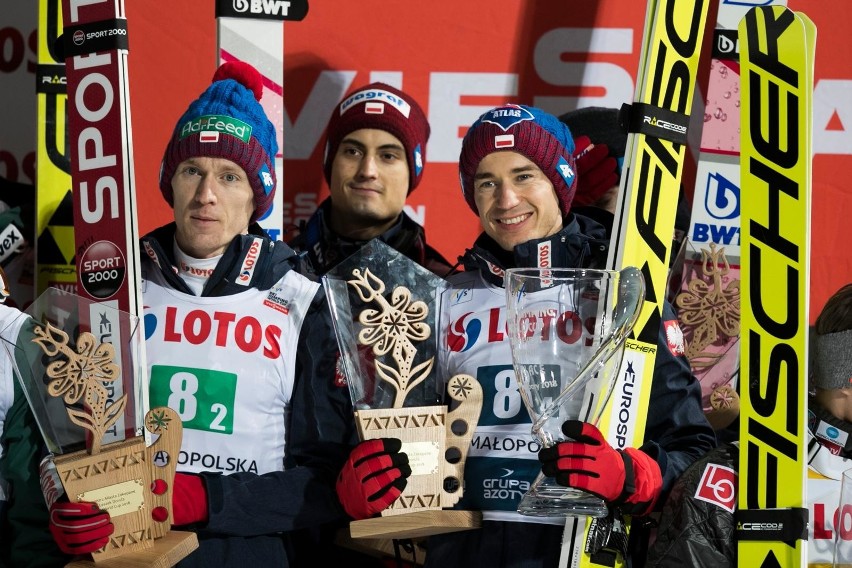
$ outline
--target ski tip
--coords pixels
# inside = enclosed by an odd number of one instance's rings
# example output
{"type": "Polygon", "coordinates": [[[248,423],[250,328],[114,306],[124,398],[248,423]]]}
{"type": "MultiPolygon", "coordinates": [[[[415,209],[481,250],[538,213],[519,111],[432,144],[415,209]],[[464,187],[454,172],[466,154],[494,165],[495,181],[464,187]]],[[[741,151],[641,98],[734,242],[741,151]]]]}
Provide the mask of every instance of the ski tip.
{"type": "Polygon", "coordinates": [[[252,91],[256,99],[260,101],[263,91],[263,84],[261,74],[251,65],[243,61],[230,61],[221,65],[216,71],[213,77],[213,82],[229,79],[233,79],[252,91]]]}

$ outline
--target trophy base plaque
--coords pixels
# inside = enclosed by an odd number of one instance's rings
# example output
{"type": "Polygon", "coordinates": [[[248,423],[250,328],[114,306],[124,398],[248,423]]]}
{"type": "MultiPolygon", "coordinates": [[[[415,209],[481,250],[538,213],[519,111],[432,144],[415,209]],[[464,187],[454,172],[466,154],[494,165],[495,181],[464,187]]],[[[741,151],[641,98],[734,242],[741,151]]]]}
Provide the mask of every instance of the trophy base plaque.
{"type": "Polygon", "coordinates": [[[401,538],[416,538],[480,528],[482,523],[481,512],[477,511],[451,510],[423,510],[390,517],[378,517],[350,522],[350,534],[353,539],[368,538],[396,539],[401,538]]]}
{"type": "Polygon", "coordinates": [[[529,491],[522,498],[518,506],[518,512],[524,515],[548,517],[560,516],[569,517],[604,517],[609,513],[604,500],[580,490],[560,485],[551,477],[546,477],[540,474],[529,491]]]}
{"type": "Polygon", "coordinates": [[[128,552],[119,556],[97,561],[83,558],[67,563],[65,568],[170,568],[186,557],[198,547],[198,541],[195,532],[171,531],[162,537],[154,540],[152,546],[143,550],[128,552]]]}

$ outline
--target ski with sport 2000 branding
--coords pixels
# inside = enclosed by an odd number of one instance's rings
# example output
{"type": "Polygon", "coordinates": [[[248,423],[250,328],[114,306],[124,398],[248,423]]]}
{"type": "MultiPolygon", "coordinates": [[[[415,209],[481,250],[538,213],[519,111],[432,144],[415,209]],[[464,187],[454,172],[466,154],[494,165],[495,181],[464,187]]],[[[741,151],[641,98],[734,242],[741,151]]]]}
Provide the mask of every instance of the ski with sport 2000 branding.
{"type": "MultiPolygon", "coordinates": [[[[646,294],[639,318],[627,343],[614,390],[601,419],[600,429],[615,448],[638,447],[643,443],[645,424],[663,307],[676,210],[684,161],[686,157],[687,130],[710,0],[651,0],[648,4],[634,103],[621,109],[629,134],[608,262],[608,268],[637,267],[644,273],[646,294]]],[[[605,519],[569,518],[566,522],[560,566],[625,566],[630,520],[611,517],[605,519]]]]}
{"type": "Polygon", "coordinates": [[[308,9],[308,0],[276,0],[261,2],[249,0],[216,0],[217,36],[217,51],[220,64],[231,61],[243,61],[255,67],[263,77],[263,95],[260,102],[277,131],[278,152],[274,159],[277,181],[276,191],[271,208],[258,222],[274,241],[282,237],[284,216],[283,205],[283,150],[284,146],[283,131],[283,76],[284,66],[283,57],[284,21],[300,21],[306,16],[308,9]]]}
{"type": "MultiPolygon", "coordinates": [[[[125,373],[138,369],[146,369],[144,348],[132,355],[127,348],[132,330],[121,320],[119,310],[141,318],[142,314],[136,200],[134,184],[127,69],[127,26],[123,0],[62,0],[63,42],[68,99],[68,136],[71,153],[71,182],[74,210],[74,230],[77,276],[76,294],[90,302],[88,321],[98,322],[98,329],[91,330],[98,340],[111,343],[125,373]]],[[[125,413],[104,436],[103,444],[140,435],[132,412],[147,408],[147,387],[140,387],[126,393],[120,381],[114,381],[108,397],[111,403],[126,394],[125,413]]]]}
{"type": "Polygon", "coordinates": [[[806,433],[809,268],[813,69],[816,29],[808,17],[779,6],[752,8],[739,25],[742,96],[741,164],[742,281],[740,454],[737,522],[738,564],[744,566],[798,568],[807,564],[806,433]]]}

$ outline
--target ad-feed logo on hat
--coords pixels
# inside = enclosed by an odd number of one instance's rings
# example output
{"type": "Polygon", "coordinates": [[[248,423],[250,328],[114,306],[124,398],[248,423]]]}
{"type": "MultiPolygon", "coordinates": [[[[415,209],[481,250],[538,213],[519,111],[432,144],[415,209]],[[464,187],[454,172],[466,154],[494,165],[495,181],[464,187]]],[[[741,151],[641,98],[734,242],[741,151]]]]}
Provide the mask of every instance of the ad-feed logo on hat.
{"type": "Polygon", "coordinates": [[[535,117],[530,111],[518,105],[510,104],[493,109],[485,114],[480,120],[489,123],[497,125],[504,131],[524,121],[534,121],[535,117]]]}
{"type": "MultiPolygon", "coordinates": [[[[405,118],[409,118],[411,107],[406,101],[390,92],[379,89],[371,89],[355,93],[349,97],[340,104],[340,114],[342,115],[348,110],[358,103],[374,103],[378,101],[388,103],[399,111],[405,118]]],[[[364,113],[378,113],[375,104],[365,106],[364,113]]],[[[380,112],[384,112],[383,108],[380,112]]]]}
{"type": "Polygon", "coordinates": [[[252,127],[248,124],[233,117],[216,115],[206,115],[184,123],[180,130],[179,139],[182,139],[190,135],[203,132],[220,133],[228,134],[248,143],[251,137],[252,127]]]}

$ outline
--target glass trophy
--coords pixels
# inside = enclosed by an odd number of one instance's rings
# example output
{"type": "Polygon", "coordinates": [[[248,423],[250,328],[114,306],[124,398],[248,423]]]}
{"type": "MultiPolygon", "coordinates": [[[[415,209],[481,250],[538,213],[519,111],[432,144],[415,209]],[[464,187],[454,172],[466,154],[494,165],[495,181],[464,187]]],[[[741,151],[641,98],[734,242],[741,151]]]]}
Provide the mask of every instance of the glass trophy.
{"type": "MultiPolygon", "coordinates": [[[[146,411],[148,387],[145,368],[144,339],[139,318],[105,303],[90,300],[50,287],[2,331],[3,343],[52,459],[41,466],[53,469],[70,502],[93,501],[109,513],[115,530],[105,547],[91,554],[95,564],[107,561],[109,566],[142,565],[173,566],[198,546],[195,533],[171,531],[171,488],[182,437],[182,422],[174,411],[164,406],[146,411]]],[[[69,565],[92,565],[87,559],[69,565]]]]}
{"type": "Polygon", "coordinates": [[[481,408],[482,392],[479,383],[469,375],[443,376],[446,351],[441,330],[442,313],[445,308],[446,282],[379,240],[372,240],[323,277],[341,355],[340,360],[349,388],[359,435],[362,440],[389,437],[400,439],[412,470],[404,491],[379,517],[349,523],[352,538],[373,537],[411,538],[472,528],[479,524],[479,513],[443,509],[453,506],[461,498],[464,462],[481,408]]]}
{"type": "MultiPolygon", "coordinates": [[[[644,297],[644,280],[639,269],[629,267],[618,271],[574,269],[509,269],[504,277],[507,306],[507,323],[514,367],[522,399],[533,422],[532,433],[545,448],[566,439],[560,428],[564,421],[574,419],[597,425],[613,389],[626,340],[638,316],[644,297]]],[[[530,516],[604,516],[608,512],[604,500],[577,489],[563,486],[541,472],[520,502],[517,511],[530,516]]]]}

